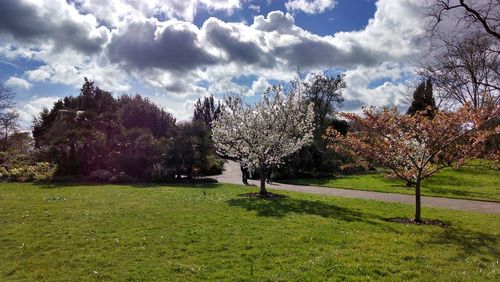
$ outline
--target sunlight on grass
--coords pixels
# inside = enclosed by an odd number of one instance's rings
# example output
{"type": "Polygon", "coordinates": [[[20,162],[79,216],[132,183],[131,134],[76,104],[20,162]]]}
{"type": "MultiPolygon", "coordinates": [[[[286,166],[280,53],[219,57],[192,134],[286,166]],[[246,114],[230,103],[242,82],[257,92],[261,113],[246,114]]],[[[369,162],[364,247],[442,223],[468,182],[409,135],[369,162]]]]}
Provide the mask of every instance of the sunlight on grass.
{"type": "MultiPolygon", "coordinates": [[[[474,162],[473,165],[465,166],[459,169],[447,168],[443,169],[422,182],[422,194],[428,196],[484,200],[500,202],[500,170],[496,169],[492,169],[482,165],[478,162],[474,162]]],[[[414,190],[410,187],[406,187],[404,182],[398,179],[390,179],[386,177],[381,173],[364,173],[356,175],[342,176],[335,178],[305,179],[293,179],[284,181],[287,183],[305,185],[315,185],[327,187],[395,193],[410,194],[414,195],[414,190]]]]}
{"type": "Polygon", "coordinates": [[[103,280],[133,281],[138,280],[240,280],[244,281],[267,280],[307,280],[318,281],[331,279],[448,280],[500,280],[498,260],[500,253],[500,218],[496,216],[425,208],[422,216],[446,221],[451,227],[413,226],[386,222],[391,217],[412,217],[413,206],[372,201],[288,193],[289,198],[271,201],[237,196],[255,189],[235,185],[171,186],[152,185],[124,186],[113,185],[99,186],[87,185],[81,186],[18,184],[1,184],[0,193],[0,280],[56,281],[103,280]]]}

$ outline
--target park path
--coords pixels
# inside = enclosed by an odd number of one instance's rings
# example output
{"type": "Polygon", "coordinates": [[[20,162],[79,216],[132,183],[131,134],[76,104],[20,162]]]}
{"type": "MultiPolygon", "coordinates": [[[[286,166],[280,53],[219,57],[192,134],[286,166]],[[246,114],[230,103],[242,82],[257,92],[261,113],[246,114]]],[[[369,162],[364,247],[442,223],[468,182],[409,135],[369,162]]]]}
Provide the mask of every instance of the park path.
{"type": "MultiPolygon", "coordinates": [[[[317,186],[309,186],[275,183],[265,185],[270,189],[289,191],[322,195],[355,198],[410,204],[414,204],[414,196],[394,193],[377,192],[343,189],[319,187],[317,186]]],[[[496,214],[500,215],[500,203],[481,201],[456,199],[435,197],[421,196],[422,206],[442,208],[457,210],[496,214]]],[[[242,184],[241,173],[239,163],[232,161],[227,161],[222,174],[214,177],[219,181],[223,183],[242,184]]],[[[261,181],[249,180],[249,184],[259,186],[261,181]]]]}

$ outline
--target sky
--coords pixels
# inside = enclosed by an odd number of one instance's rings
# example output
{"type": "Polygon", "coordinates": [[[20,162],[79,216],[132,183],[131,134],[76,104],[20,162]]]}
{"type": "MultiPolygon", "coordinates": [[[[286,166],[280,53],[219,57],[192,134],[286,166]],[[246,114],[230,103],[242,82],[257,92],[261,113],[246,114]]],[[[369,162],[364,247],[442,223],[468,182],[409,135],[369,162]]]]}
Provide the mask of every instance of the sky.
{"type": "Polygon", "coordinates": [[[428,52],[428,45],[422,38],[423,0],[150,0],[146,1],[132,0],[1,0],[0,5],[0,80],[16,92],[16,100],[23,124],[27,125],[45,107],[50,108],[54,101],[66,96],[77,95],[85,77],[95,81],[96,85],[117,95],[139,93],[175,115],[180,120],[191,118],[194,103],[198,98],[212,94],[221,100],[228,92],[240,92],[245,94],[250,102],[256,100],[269,85],[290,81],[297,76],[297,68],[310,73],[326,71],[331,74],[345,74],[347,86],[343,93],[346,100],[341,111],[359,111],[363,105],[407,107],[410,82],[416,80],[415,63],[428,52]]]}

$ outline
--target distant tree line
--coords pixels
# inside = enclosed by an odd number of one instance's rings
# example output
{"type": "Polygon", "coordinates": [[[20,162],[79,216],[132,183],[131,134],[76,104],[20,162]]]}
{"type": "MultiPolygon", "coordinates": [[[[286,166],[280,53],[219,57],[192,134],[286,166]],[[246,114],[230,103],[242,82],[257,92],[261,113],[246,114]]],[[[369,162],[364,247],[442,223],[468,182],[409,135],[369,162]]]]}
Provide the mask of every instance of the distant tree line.
{"type": "MultiPolygon", "coordinates": [[[[131,96],[125,95],[115,98],[111,93],[96,86],[86,78],[78,96],[65,98],[55,102],[51,109],[44,109],[39,116],[34,119],[33,129],[34,149],[36,161],[56,164],[55,179],[67,178],[80,180],[125,182],[138,181],[169,181],[183,177],[192,178],[198,175],[221,173],[223,162],[214,152],[210,137],[209,118],[201,118],[197,116],[190,122],[179,122],[170,114],[140,95],[131,96]]],[[[199,103],[194,112],[213,110],[202,108],[203,102],[199,103]]]]}

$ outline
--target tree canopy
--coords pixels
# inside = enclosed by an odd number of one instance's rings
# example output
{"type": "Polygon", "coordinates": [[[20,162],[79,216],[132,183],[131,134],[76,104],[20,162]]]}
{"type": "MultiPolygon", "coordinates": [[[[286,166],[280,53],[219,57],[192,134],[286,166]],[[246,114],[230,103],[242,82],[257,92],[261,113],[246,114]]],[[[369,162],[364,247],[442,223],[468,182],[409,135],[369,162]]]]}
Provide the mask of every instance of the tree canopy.
{"type": "Polygon", "coordinates": [[[49,161],[58,165],[57,175],[65,176],[91,177],[100,171],[103,175],[114,176],[146,181],[172,179],[183,175],[192,176],[193,172],[202,173],[211,169],[210,162],[203,161],[211,154],[209,136],[204,124],[200,126],[182,123],[178,124],[173,116],[139,95],[131,96],[126,95],[116,98],[110,93],[95,86],[93,81],[86,79],[78,96],[65,98],[56,102],[51,109],[44,109],[34,122],[33,135],[40,161],[49,161]]]}
{"type": "Polygon", "coordinates": [[[281,163],[287,157],[311,142],[313,138],[314,120],[313,104],[309,104],[306,113],[302,109],[302,97],[296,92],[285,93],[282,87],[276,85],[263,94],[262,100],[253,105],[246,104],[241,95],[231,95],[226,100],[226,106],[218,118],[213,124],[213,139],[218,152],[222,155],[235,158],[248,165],[260,168],[261,180],[260,194],[266,195],[264,171],[267,166],[281,163]]]}
{"type": "Polygon", "coordinates": [[[425,81],[422,81],[414,90],[412,103],[407,111],[407,114],[412,115],[418,112],[424,112],[428,117],[432,118],[437,108],[433,95],[432,82],[429,78],[425,81]]]}
{"type": "MultiPolygon", "coordinates": [[[[349,153],[359,163],[390,168],[395,176],[407,182],[415,182],[416,204],[415,220],[420,222],[420,188],[421,180],[431,176],[438,170],[444,167],[452,165],[456,167],[463,165],[468,158],[478,156],[484,153],[483,149],[491,136],[499,129],[495,122],[500,118],[500,108],[498,104],[489,103],[489,106],[479,109],[466,105],[455,111],[437,111],[433,118],[429,119],[425,112],[418,112],[413,115],[402,115],[396,110],[365,108],[363,112],[364,117],[351,113],[343,113],[342,116],[353,123],[353,131],[343,135],[334,129],[330,129],[327,136],[331,143],[330,147],[338,151],[349,153]]],[[[490,157],[498,158],[498,149],[497,147],[490,157]]]]}

